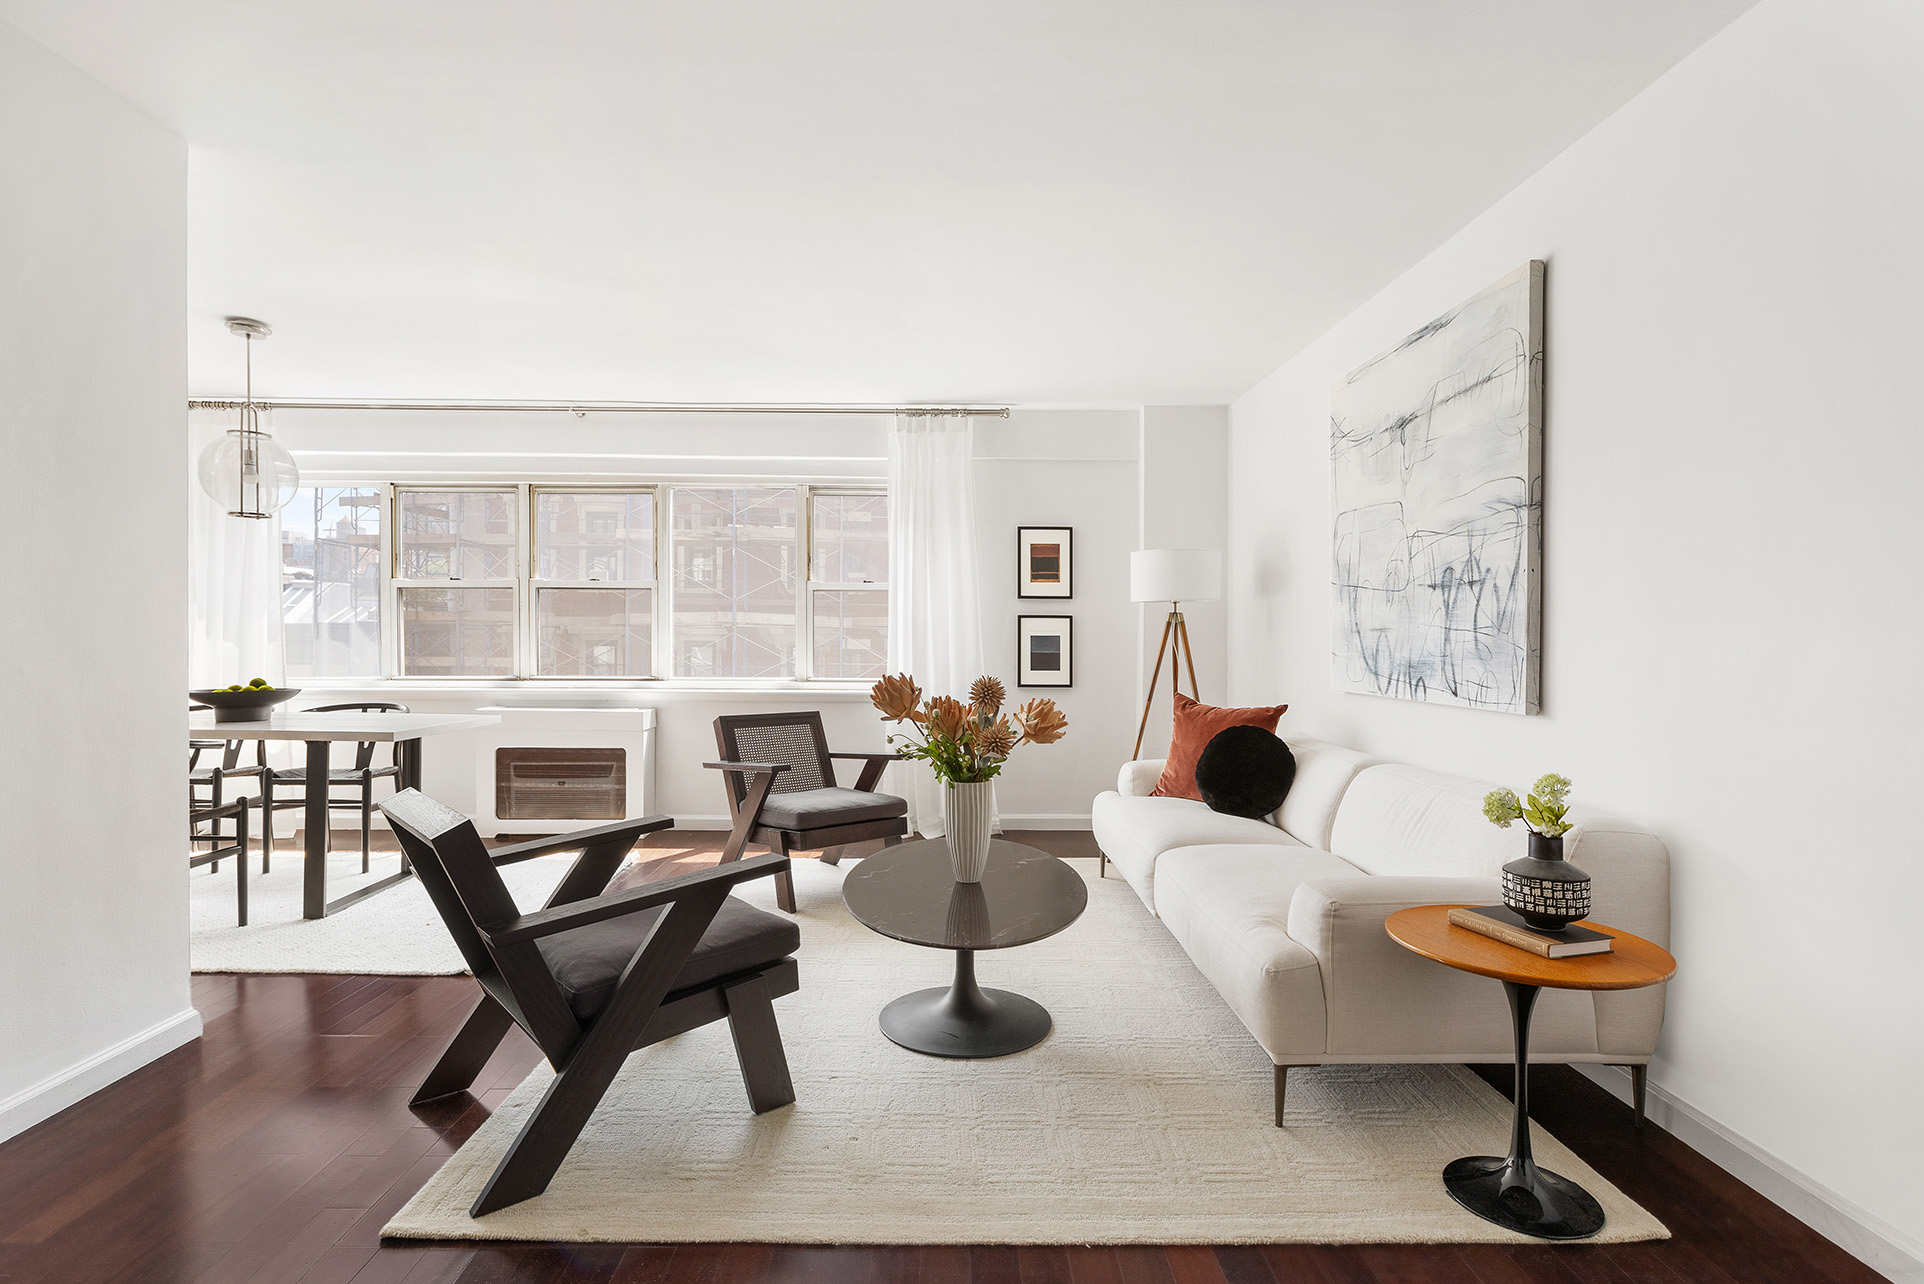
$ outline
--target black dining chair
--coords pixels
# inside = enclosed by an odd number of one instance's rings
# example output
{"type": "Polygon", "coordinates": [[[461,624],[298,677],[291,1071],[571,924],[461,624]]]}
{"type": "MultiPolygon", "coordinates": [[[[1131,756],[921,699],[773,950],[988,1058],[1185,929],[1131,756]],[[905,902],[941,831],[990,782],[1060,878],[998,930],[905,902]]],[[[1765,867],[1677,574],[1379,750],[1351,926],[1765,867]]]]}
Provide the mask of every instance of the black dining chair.
{"type": "MultiPolygon", "coordinates": [[[[264,831],[268,828],[269,816],[266,780],[268,772],[265,742],[257,742],[257,763],[250,766],[241,766],[239,760],[245,745],[244,741],[199,738],[189,740],[189,811],[203,812],[209,809],[221,809],[222,818],[232,814],[225,806],[226,781],[251,777],[261,781],[261,823],[264,831]],[[219,752],[219,762],[213,765],[201,766],[202,756],[219,752]]],[[[208,710],[210,706],[190,702],[189,712],[208,710]]],[[[224,851],[212,861],[213,871],[218,872],[218,860],[226,855],[224,851]]],[[[263,851],[263,872],[267,871],[263,851]]],[[[220,827],[217,819],[214,826],[217,831],[220,827]]]]}
{"type": "MultiPolygon", "coordinates": [[[[371,855],[371,821],[374,808],[373,785],[377,779],[388,778],[398,780],[400,775],[399,742],[391,742],[390,764],[377,767],[373,763],[377,742],[359,742],[353,767],[331,768],[326,785],[329,810],[351,808],[359,811],[363,872],[369,872],[371,855]],[[350,796],[336,799],[335,789],[351,790],[350,796]]],[[[276,768],[267,774],[264,782],[265,796],[264,811],[269,815],[263,837],[263,872],[267,871],[273,843],[271,811],[305,807],[307,783],[305,767],[276,768]],[[275,797],[282,787],[299,788],[300,796],[291,798],[275,797]]],[[[320,706],[300,712],[317,713],[354,711],[409,713],[407,705],[389,702],[358,702],[320,706]]]]}
{"type": "Polygon", "coordinates": [[[771,1000],[798,990],[799,930],[793,921],[755,908],[729,894],[734,886],[786,870],[788,858],[770,855],[611,892],[606,888],[641,834],[673,827],[667,816],[632,820],[488,850],[469,819],[411,788],[380,804],[481,990],[478,1002],[409,1103],[415,1106],[467,1091],[512,1025],[520,1025],[557,1072],[469,1211],[476,1219],[544,1192],[631,1052],[715,1021],[728,1020],[750,1106],[758,1114],[792,1103],[796,1098],[771,1000]],[[543,909],[524,914],[507,889],[498,866],[569,850],[581,852],[543,909]]]}
{"type": "Polygon", "coordinates": [[[217,873],[221,859],[235,857],[238,909],[238,926],[248,925],[248,837],[247,806],[244,799],[224,804],[190,807],[190,870],[209,865],[217,873]],[[234,822],[235,833],[231,836],[221,833],[221,822],[228,819],[234,822]],[[196,850],[195,844],[212,843],[211,849],[204,852],[196,850]],[[208,832],[200,832],[203,824],[210,826],[208,832]]]}

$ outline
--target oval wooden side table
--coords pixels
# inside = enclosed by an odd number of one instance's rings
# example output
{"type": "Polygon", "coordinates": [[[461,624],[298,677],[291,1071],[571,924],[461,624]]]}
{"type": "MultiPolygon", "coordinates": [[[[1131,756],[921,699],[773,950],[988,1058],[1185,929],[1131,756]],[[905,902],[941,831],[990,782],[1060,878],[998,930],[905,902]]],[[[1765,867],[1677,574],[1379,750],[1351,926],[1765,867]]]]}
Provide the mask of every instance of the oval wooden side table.
{"type": "Polygon", "coordinates": [[[1618,990],[1640,988],[1669,980],[1677,967],[1670,953],[1646,939],[1591,921],[1581,925],[1614,938],[1611,952],[1564,959],[1546,959],[1447,922],[1451,904],[1404,908],[1388,917],[1384,928],[1398,944],[1444,965],[1502,981],[1512,1011],[1516,1065],[1512,1137],[1508,1156],[1469,1156],[1452,1161],[1443,1172],[1446,1189],[1459,1204],[1496,1225],[1540,1238],[1560,1240],[1588,1238],[1603,1228],[1605,1216],[1597,1200],[1574,1181],[1538,1167],[1531,1156],[1527,1085],[1529,1020],[1540,989],[1618,990]]]}

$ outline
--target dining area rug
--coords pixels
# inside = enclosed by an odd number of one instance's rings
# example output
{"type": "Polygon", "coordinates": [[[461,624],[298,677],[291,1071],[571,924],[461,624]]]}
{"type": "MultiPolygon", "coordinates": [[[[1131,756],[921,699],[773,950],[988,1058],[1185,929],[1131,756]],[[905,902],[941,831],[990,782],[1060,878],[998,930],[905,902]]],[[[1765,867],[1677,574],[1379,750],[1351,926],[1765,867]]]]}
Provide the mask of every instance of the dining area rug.
{"type": "MultiPolygon", "coordinates": [[[[1098,878],[1094,861],[1076,861],[1091,894],[1083,918],[1061,934],[1030,946],[978,955],[980,983],[1025,993],[1051,1010],[1055,1028],[1038,1046],[1002,1059],[967,1061],[925,1057],[889,1043],[875,1024],[882,1005],[907,991],[948,983],[952,955],[881,938],[854,921],[840,899],[841,868],[796,861],[801,990],[775,1003],[798,1101],[759,1117],[749,1112],[726,1022],[711,1024],[633,1054],[545,1194],[476,1221],[466,1211],[552,1077],[544,1062],[388,1223],[384,1235],[419,1239],[836,1244],[1540,1243],[1488,1223],[1455,1205],[1440,1181],[1443,1166],[1462,1155],[1504,1153],[1511,1130],[1508,1100],[1461,1066],[1319,1066],[1291,1072],[1286,1128],[1271,1123],[1271,1063],[1169,935],[1121,880],[1098,878]]],[[[1587,1188],[1602,1203],[1608,1222],[1592,1243],[1668,1238],[1662,1224],[1540,1128],[1534,1132],[1537,1161],[1587,1188]]],[[[772,910],[772,888],[766,879],[738,893],[772,910]]]]}

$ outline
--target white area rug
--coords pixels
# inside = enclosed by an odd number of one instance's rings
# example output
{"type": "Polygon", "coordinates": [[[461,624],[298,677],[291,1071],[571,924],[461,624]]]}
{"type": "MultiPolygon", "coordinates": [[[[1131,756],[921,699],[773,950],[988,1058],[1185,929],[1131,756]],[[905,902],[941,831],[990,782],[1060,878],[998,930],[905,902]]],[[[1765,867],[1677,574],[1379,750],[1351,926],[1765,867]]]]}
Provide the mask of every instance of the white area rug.
{"type": "MultiPolygon", "coordinates": [[[[447,975],[465,973],[467,967],[421,884],[413,878],[326,918],[310,921],[302,918],[303,856],[284,849],[275,853],[270,874],[259,874],[259,853],[251,856],[249,927],[236,926],[235,867],[223,860],[217,873],[206,866],[191,871],[191,968],[197,972],[447,975]]],[[[539,909],[575,858],[570,854],[536,859],[503,868],[503,876],[522,909],[539,909]]],[[[333,900],[400,870],[400,855],[375,853],[370,874],[361,874],[359,848],[329,856],[328,899],[333,900]]]]}
{"type": "MultiPolygon", "coordinates": [[[[477,1221],[465,1213],[551,1076],[544,1062],[384,1228],[396,1237],[650,1242],[957,1243],[1536,1242],[1486,1223],[1453,1204],[1439,1176],[1460,1155],[1504,1152],[1510,1127],[1508,1101],[1463,1068],[1440,1066],[1314,1068],[1292,1072],[1287,1129],[1271,1125],[1271,1063],[1121,879],[1097,880],[1093,861],[1073,862],[1091,886],[1089,910],[1070,930],[1035,945],[977,956],[981,983],[1029,994],[1053,1012],[1055,1031],[1034,1049],[999,1060],[953,1062],[897,1048],[876,1029],[878,1009],[904,991],[948,982],[952,955],[887,940],[858,925],[842,907],[839,870],[805,859],[794,864],[802,928],[801,991],[776,1002],[799,1101],[757,1118],[749,1112],[725,1023],[715,1023],[634,1055],[545,1195],[477,1221]]],[[[1609,1221],[1596,1242],[1667,1238],[1662,1225],[1540,1129],[1535,1140],[1538,1162],[1585,1185],[1602,1203],[1609,1221]]],[[[772,908],[772,887],[764,880],[743,897],[772,908]]]]}

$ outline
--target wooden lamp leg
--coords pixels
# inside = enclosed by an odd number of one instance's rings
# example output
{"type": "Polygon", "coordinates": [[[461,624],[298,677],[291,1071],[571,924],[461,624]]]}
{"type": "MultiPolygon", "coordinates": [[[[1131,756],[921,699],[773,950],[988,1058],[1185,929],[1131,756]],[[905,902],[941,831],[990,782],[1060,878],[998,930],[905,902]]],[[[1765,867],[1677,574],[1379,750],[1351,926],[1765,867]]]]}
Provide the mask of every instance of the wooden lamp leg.
{"type": "MultiPolygon", "coordinates": [[[[1153,702],[1154,695],[1165,653],[1169,648],[1173,627],[1180,619],[1179,614],[1172,611],[1166,620],[1145,702],[1133,753],[1132,760],[1139,757],[1142,741],[1146,732],[1146,724],[1153,702]]],[[[1172,677],[1176,667],[1172,659],[1172,677]]]]}

